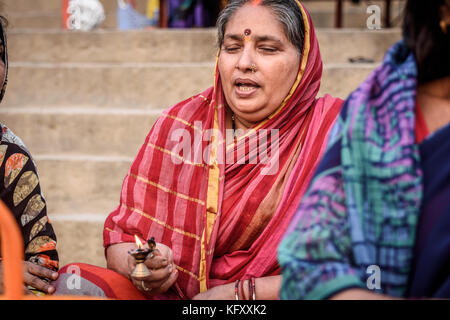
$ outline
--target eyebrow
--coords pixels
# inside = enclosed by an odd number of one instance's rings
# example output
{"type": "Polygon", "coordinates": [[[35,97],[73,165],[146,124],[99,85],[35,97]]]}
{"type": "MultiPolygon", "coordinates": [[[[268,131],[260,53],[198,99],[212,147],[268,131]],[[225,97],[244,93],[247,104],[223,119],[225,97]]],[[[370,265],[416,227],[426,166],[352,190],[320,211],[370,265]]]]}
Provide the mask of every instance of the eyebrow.
{"type": "MultiPolygon", "coordinates": [[[[282,43],[282,41],[275,37],[267,35],[263,35],[261,36],[255,36],[256,42],[273,41],[273,42],[282,43]]],[[[242,41],[244,40],[244,36],[239,34],[228,34],[225,36],[225,40],[228,39],[240,41],[242,41]]]]}

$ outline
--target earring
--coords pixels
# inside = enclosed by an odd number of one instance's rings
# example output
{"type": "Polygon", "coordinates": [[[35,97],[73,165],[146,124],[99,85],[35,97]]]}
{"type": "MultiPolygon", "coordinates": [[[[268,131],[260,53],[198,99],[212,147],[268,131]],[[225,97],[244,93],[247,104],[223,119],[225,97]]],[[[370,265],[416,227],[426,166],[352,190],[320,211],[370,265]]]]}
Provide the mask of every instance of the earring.
{"type": "Polygon", "coordinates": [[[446,34],[447,34],[448,31],[447,28],[448,27],[446,22],[443,20],[440,21],[440,26],[443,33],[446,34]]]}
{"type": "Polygon", "coordinates": [[[254,64],[252,64],[251,69],[253,73],[256,73],[257,69],[256,65],[254,64]]]}

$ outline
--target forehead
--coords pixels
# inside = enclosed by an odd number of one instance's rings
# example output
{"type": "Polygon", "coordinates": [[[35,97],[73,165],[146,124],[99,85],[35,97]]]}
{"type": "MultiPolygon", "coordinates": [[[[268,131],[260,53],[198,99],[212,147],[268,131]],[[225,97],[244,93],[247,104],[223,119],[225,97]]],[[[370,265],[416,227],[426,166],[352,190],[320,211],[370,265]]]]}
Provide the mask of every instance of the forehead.
{"type": "Polygon", "coordinates": [[[287,41],[283,24],[278,19],[275,13],[269,8],[265,6],[258,5],[246,4],[236,11],[228,22],[225,29],[225,34],[243,34],[246,29],[251,29],[251,35],[262,35],[273,36],[281,40],[287,41]]]}

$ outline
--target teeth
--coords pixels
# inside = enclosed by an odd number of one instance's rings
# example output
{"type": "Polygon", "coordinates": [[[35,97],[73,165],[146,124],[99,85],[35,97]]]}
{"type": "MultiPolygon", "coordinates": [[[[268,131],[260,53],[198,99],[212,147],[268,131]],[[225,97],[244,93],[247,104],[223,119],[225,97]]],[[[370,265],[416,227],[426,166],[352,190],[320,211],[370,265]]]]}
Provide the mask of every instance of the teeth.
{"type": "Polygon", "coordinates": [[[239,85],[239,87],[238,85],[239,90],[243,91],[247,91],[247,92],[252,90],[256,87],[250,86],[239,85]]]}

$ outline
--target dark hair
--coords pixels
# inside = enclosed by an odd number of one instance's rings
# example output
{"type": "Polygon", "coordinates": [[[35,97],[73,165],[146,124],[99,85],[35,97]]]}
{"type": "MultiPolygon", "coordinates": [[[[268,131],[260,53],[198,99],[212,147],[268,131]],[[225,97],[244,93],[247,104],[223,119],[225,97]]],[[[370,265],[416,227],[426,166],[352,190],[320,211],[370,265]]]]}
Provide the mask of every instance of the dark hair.
{"type": "Polygon", "coordinates": [[[2,15],[0,15],[0,22],[5,30],[8,27],[9,23],[7,19],[7,18],[2,15]]]}
{"type": "Polygon", "coordinates": [[[6,33],[6,29],[8,25],[8,21],[4,16],[0,15],[0,21],[1,29],[4,31],[0,34],[1,46],[3,46],[3,50],[1,52],[0,58],[3,62],[5,66],[4,76],[5,77],[0,79],[0,102],[2,101],[5,94],[6,89],[8,80],[7,81],[8,73],[8,59],[7,46],[6,33]]]}
{"type": "MultiPolygon", "coordinates": [[[[284,30],[288,39],[298,50],[300,54],[302,53],[304,40],[304,24],[301,11],[295,0],[262,0],[260,5],[270,8],[278,18],[279,22],[284,26],[284,30]]],[[[225,29],[228,22],[238,9],[253,0],[231,0],[225,8],[220,13],[217,21],[218,35],[218,45],[220,49],[222,45],[224,37],[225,29]]]]}
{"type": "Polygon", "coordinates": [[[408,0],[405,10],[405,15],[403,29],[403,37],[407,45],[414,54],[418,65],[418,80],[419,84],[442,78],[450,75],[450,30],[446,35],[440,27],[441,15],[441,7],[450,3],[445,0],[408,0]]]}

